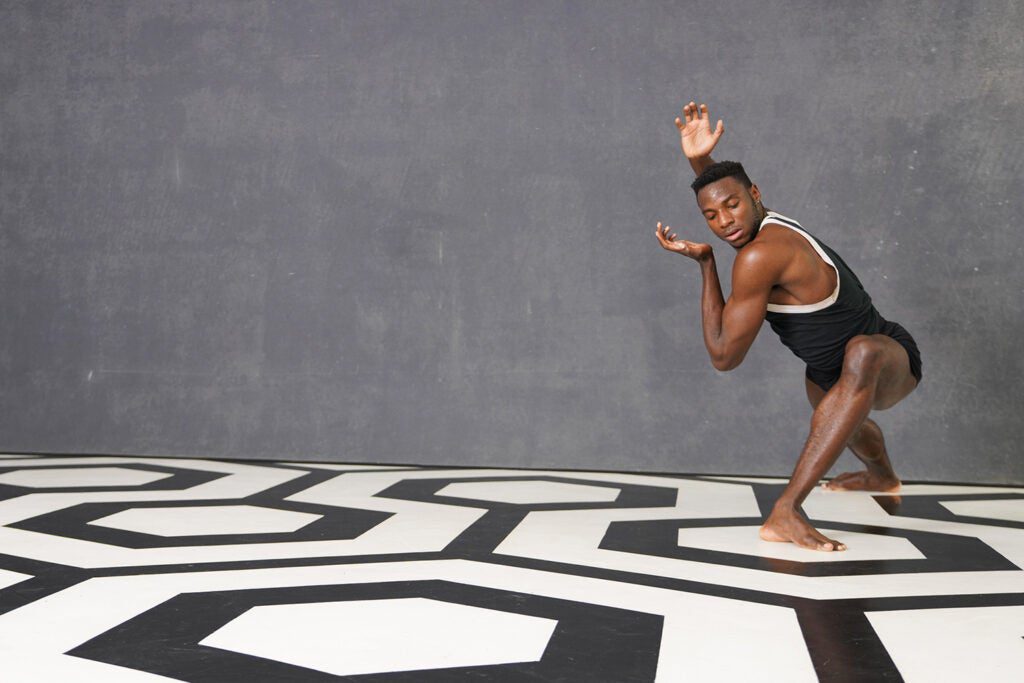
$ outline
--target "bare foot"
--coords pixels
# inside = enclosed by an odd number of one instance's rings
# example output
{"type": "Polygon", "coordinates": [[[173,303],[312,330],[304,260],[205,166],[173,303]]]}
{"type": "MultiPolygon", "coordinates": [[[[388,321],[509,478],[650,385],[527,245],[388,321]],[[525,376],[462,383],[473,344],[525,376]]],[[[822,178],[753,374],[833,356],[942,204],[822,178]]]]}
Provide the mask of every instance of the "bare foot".
{"type": "Polygon", "coordinates": [[[803,548],[828,552],[846,550],[845,544],[826,537],[813,528],[802,516],[798,511],[776,507],[760,529],[759,534],[763,540],[775,542],[791,542],[803,548]]]}
{"type": "Polygon", "coordinates": [[[823,487],[830,490],[894,492],[900,491],[901,481],[894,475],[887,475],[866,471],[844,473],[823,484],[823,487]]]}

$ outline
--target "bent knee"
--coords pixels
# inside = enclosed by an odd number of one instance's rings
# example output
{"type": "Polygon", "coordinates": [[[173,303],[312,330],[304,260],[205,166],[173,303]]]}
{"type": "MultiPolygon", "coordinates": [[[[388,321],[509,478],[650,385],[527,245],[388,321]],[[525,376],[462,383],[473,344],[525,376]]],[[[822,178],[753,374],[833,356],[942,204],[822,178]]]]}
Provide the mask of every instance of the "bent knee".
{"type": "Polygon", "coordinates": [[[876,375],[883,367],[885,350],[881,343],[867,335],[857,335],[846,343],[843,368],[843,374],[850,374],[856,376],[869,376],[876,375]]]}

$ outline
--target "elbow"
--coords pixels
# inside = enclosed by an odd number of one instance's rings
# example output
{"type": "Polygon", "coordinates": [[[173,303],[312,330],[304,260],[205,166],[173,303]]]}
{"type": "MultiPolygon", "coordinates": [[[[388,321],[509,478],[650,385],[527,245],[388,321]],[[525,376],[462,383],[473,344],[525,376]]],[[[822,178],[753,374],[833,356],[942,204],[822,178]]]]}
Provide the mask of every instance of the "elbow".
{"type": "Polygon", "coordinates": [[[733,370],[741,364],[743,358],[736,358],[722,357],[712,359],[712,364],[715,369],[721,372],[727,372],[733,370]]]}

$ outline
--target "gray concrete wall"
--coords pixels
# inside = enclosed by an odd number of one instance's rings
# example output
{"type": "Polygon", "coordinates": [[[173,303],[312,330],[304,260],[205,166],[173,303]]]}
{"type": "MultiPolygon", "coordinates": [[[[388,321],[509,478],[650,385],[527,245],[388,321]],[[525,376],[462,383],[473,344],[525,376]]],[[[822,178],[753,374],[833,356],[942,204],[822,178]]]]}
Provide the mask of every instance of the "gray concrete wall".
{"type": "MultiPolygon", "coordinates": [[[[923,350],[925,380],[905,403],[877,415],[899,473],[910,479],[1024,482],[1021,242],[1024,7],[1020,2],[389,2],[6,2],[0,8],[0,446],[8,450],[789,474],[810,423],[800,364],[765,326],[743,365],[728,374],[712,369],[701,341],[698,267],[659,248],[652,232],[659,218],[696,239],[709,235],[687,186],[690,177],[672,120],[689,98],[707,101],[728,126],[717,157],[743,160],[772,208],[797,219],[839,252],[863,280],[883,315],[908,327],[923,350]]],[[[728,283],[732,249],[717,243],[723,281],[728,283]]]]}

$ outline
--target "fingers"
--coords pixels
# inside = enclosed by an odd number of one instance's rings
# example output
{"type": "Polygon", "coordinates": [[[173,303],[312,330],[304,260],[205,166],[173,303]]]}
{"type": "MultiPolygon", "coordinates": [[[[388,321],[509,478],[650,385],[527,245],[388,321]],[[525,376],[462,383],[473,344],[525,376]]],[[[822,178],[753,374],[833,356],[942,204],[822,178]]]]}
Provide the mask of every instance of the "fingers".
{"type": "Polygon", "coordinates": [[[692,258],[698,258],[699,251],[695,251],[699,245],[693,242],[687,240],[679,239],[677,234],[672,232],[670,226],[664,225],[659,221],[657,224],[656,234],[662,247],[668,250],[688,256],[692,258]]]}
{"type": "MultiPolygon", "coordinates": [[[[705,121],[710,125],[708,107],[704,102],[699,105],[692,101],[683,106],[683,119],[676,118],[675,122],[678,127],[683,128],[687,124],[698,121],[705,121]]],[[[721,130],[722,122],[719,120],[719,128],[716,130],[716,134],[721,135],[721,130]]]]}
{"type": "Polygon", "coordinates": [[[692,101],[690,103],[684,106],[684,114],[687,123],[695,121],[699,118],[698,113],[697,105],[692,101]]]}
{"type": "Polygon", "coordinates": [[[724,131],[724,125],[722,120],[718,120],[716,128],[714,132],[714,137],[716,141],[720,138],[724,131]]]}
{"type": "Polygon", "coordinates": [[[676,241],[677,235],[671,232],[670,226],[664,225],[659,221],[657,225],[656,235],[664,248],[685,253],[689,247],[689,243],[681,240],[676,241]]]}

